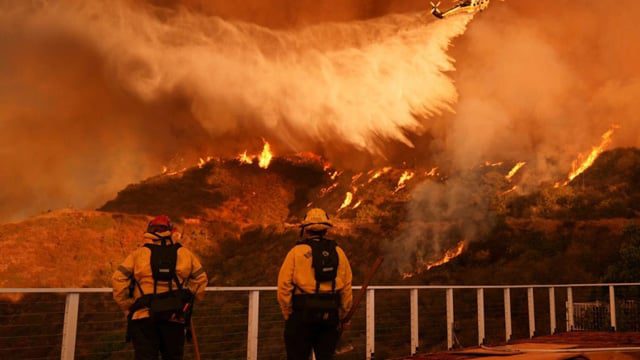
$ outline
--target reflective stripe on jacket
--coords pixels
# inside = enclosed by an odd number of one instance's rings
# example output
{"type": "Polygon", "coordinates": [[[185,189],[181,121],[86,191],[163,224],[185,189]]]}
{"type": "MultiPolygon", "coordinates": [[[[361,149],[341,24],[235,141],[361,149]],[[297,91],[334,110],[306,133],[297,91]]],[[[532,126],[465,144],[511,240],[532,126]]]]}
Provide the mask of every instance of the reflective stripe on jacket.
{"type": "MultiPolygon", "coordinates": [[[[292,296],[296,287],[296,294],[301,293],[315,293],[316,286],[315,275],[312,265],[312,251],[310,246],[306,244],[298,244],[292,249],[288,253],[281,267],[278,278],[278,284],[277,297],[283,314],[286,320],[292,312],[292,296]]],[[[343,250],[338,246],[336,248],[339,259],[335,290],[340,293],[341,303],[340,313],[342,318],[349,311],[352,305],[353,298],[352,293],[352,271],[347,257],[343,250]]],[[[320,293],[330,293],[332,284],[329,282],[323,282],[320,285],[320,293]]]]}
{"type": "MultiPolygon", "coordinates": [[[[153,294],[153,279],[151,267],[151,250],[143,246],[132,252],[117,269],[112,277],[113,296],[115,300],[126,313],[136,300],[142,296],[137,286],[134,287],[133,298],[129,297],[129,289],[131,282],[131,275],[136,280],[145,294],[153,294]]],[[[202,300],[204,296],[205,288],[208,282],[207,276],[200,262],[192,252],[182,246],[178,250],[177,255],[176,274],[181,283],[187,288],[191,290],[197,300],[202,300]]],[[[139,319],[149,317],[148,309],[142,309],[133,314],[133,319],[139,319]]],[[[167,292],[169,289],[168,283],[164,282],[158,282],[157,287],[157,293],[167,292]]],[[[174,281],[171,287],[176,290],[177,286],[174,281]]],[[[150,239],[146,243],[153,243],[150,239]]]]}

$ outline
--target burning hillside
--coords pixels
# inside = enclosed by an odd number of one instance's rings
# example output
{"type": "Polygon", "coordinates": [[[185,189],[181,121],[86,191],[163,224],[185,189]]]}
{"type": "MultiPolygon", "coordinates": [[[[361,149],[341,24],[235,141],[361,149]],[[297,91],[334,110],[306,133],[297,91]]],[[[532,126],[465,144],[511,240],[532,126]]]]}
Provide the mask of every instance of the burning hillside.
{"type": "MultiPolygon", "coordinates": [[[[103,286],[123,255],[141,243],[140,235],[148,216],[167,212],[176,222],[185,242],[203,258],[216,284],[271,284],[279,264],[271,260],[287,252],[298,236],[297,225],[308,207],[319,206],[328,210],[336,225],[332,235],[352,256],[356,274],[363,272],[368,261],[380,253],[389,256],[385,282],[422,281],[446,274],[455,277],[456,269],[478,263],[505,261],[507,254],[516,265],[528,252],[529,245],[520,242],[535,233],[551,237],[555,231],[563,234],[557,245],[589,236],[585,232],[601,233],[606,227],[608,236],[617,237],[639,211],[640,151],[636,149],[618,149],[604,152],[592,165],[565,187],[556,188],[542,184],[537,191],[527,194],[509,190],[518,185],[526,166],[521,163],[489,162],[465,174],[444,174],[436,167],[416,168],[381,167],[362,172],[336,168],[314,154],[272,156],[268,166],[260,166],[259,156],[264,152],[246,153],[244,158],[204,158],[192,167],[163,173],[125,188],[96,212],[71,211],[53,212],[19,223],[0,226],[0,245],[10,249],[10,261],[1,271],[21,275],[3,276],[1,286],[53,286],[63,280],[55,270],[61,265],[50,257],[60,251],[72,254],[64,268],[84,267],[91,270],[71,280],[74,286],[103,286]],[[258,274],[246,266],[247,258],[266,265],[258,274]],[[34,260],[41,264],[37,273],[29,269],[34,260]],[[521,252],[509,247],[509,243],[520,246],[521,252]],[[576,222],[566,229],[568,220],[576,222]],[[503,234],[494,242],[497,233],[503,234]]],[[[606,260],[615,254],[615,242],[608,245],[606,260]]],[[[589,251],[604,251],[602,245],[589,251]]]]}
{"type": "MultiPolygon", "coordinates": [[[[0,175],[0,216],[7,221],[28,220],[1,226],[0,239],[25,249],[10,264],[33,262],[32,240],[19,241],[22,233],[39,239],[55,233],[51,241],[64,248],[79,241],[80,234],[99,243],[101,226],[125,234],[120,249],[132,247],[141,217],[167,212],[183,227],[184,238],[220,269],[269,250],[284,251],[298,235],[296,226],[305,210],[315,205],[327,209],[337,223],[333,234],[348,248],[366,252],[355,263],[381,253],[388,254],[389,277],[400,282],[400,273],[413,274],[412,279],[426,279],[449,266],[484,258],[482,245],[497,232],[517,237],[546,232],[548,221],[584,222],[586,228],[598,220],[628,222],[639,214],[635,177],[637,149],[608,150],[615,146],[637,146],[638,41],[620,42],[620,32],[634,37],[636,1],[624,4],[630,11],[612,16],[605,3],[595,2],[579,7],[559,7],[550,0],[504,3],[478,15],[461,15],[435,21],[422,3],[397,5],[379,1],[279,2],[280,6],[265,6],[259,1],[231,4],[227,1],[66,1],[56,2],[4,2],[0,4],[0,128],[4,139],[0,154],[4,170],[0,175]],[[30,215],[67,207],[86,209],[99,207],[99,211],[52,212],[32,219],[30,215]],[[603,54],[593,54],[593,44],[604,44],[603,54]],[[268,15],[258,16],[255,8],[269,8],[268,15]],[[59,230],[78,225],[79,232],[59,230]],[[55,228],[50,233],[37,219],[55,228]]],[[[211,268],[226,282],[267,282],[269,271],[249,277],[211,268]]],[[[94,279],[102,279],[120,259],[108,250],[109,266],[95,264],[94,279]]]]}
{"type": "Polygon", "coordinates": [[[625,0],[625,14],[611,13],[605,2],[592,2],[579,8],[559,6],[551,0],[500,3],[477,16],[458,16],[435,22],[423,1],[393,2],[379,0],[242,2],[185,0],[158,1],[144,0],[60,1],[5,1],[0,4],[0,48],[1,128],[4,139],[0,155],[4,170],[0,177],[0,221],[16,221],[44,211],[72,206],[85,209],[98,207],[127,185],[151,176],[165,164],[168,172],[178,171],[205,155],[231,157],[248,149],[247,158],[257,154],[250,147],[262,136],[285,154],[314,150],[341,168],[362,169],[407,162],[411,168],[446,164],[460,172],[489,159],[525,162],[532,178],[562,183],[568,180],[566,171],[579,152],[587,155],[612,120],[625,130],[616,132],[615,146],[637,146],[638,80],[636,67],[639,41],[633,41],[638,3],[625,0]],[[591,44],[606,44],[597,55],[591,44]]]}

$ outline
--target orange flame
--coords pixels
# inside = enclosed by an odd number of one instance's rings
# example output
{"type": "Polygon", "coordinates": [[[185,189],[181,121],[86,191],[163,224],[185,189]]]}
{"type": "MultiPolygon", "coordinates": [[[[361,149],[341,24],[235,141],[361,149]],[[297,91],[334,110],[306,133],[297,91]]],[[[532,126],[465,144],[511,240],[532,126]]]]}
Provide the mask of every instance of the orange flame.
{"type": "Polygon", "coordinates": [[[247,151],[245,150],[244,152],[238,155],[237,160],[242,164],[253,164],[253,158],[247,155],[247,151]]]}
{"type": "Polygon", "coordinates": [[[362,204],[362,200],[359,200],[352,208],[352,209],[356,209],[362,204]]]}
{"type": "Polygon", "coordinates": [[[162,174],[166,174],[168,172],[168,168],[167,166],[163,166],[162,170],[162,174]]]}
{"type": "Polygon", "coordinates": [[[404,171],[399,180],[398,181],[396,188],[393,192],[397,192],[406,187],[406,182],[410,180],[414,177],[414,173],[410,171],[404,171]]]}
{"type": "Polygon", "coordinates": [[[345,196],[345,198],[342,204],[338,210],[339,211],[349,206],[351,203],[353,199],[353,195],[351,192],[347,192],[345,196]]]}
{"type": "Polygon", "coordinates": [[[485,164],[483,164],[487,167],[495,167],[503,165],[503,162],[495,162],[485,161],[485,164]]]}
{"type": "Polygon", "coordinates": [[[501,195],[506,195],[515,191],[519,188],[517,187],[519,186],[515,185],[513,187],[508,190],[507,190],[503,192],[499,194],[501,195]]]}
{"type": "Polygon", "coordinates": [[[506,179],[510,181],[518,172],[520,169],[526,165],[526,162],[518,162],[509,172],[506,176],[506,179]]]}
{"type": "Polygon", "coordinates": [[[426,173],[426,176],[436,176],[438,174],[437,169],[438,171],[438,167],[433,167],[430,171],[426,173]]]}
{"type": "Polygon", "coordinates": [[[328,193],[334,190],[338,185],[337,181],[336,183],[333,183],[332,185],[325,188],[320,189],[320,197],[322,197],[326,195],[328,193]]]}
{"type": "Polygon", "coordinates": [[[405,273],[402,275],[404,279],[410,278],[423,272],[428,271],[433,268],[440,266],[449,262],[460,255],[461,255],[465,248],[465,241],[461,241],[454,248],[447,250],[442,258],[438,260],[431,262],[427,263],[423,263],[421,268],[414,272],[405,273]]]}
{"type": "Polygon", "coordinates": [[[263,149],[261,153],[258,157],[259,163],[259,167],[265,169],[267,169],[273,157],[273,153],[271,151],[270,145],[269,143],[265,141],[263,149]]]}
{"type": "Polygon", "coordinates": [[[585,157],[581,154],[579,154],[578,158],[572,162],[572,170],[568,176],[568,179],[561,186],[565,186],[575,178],[592,166],[595,161],[604,151],[612,142],[611,138],[615,130],[620,127],[617,125],[612,125],[612,127],[601,136],[601,141],[599,145],[593,147],[589,155],[585,157]]]}
{"type": "Polygon", "coordinates": [[[374,172],[374,173],[370,178],[368,181],[368,183],[370,183],[381,176],[389,172],[392,168],[390,167],[385,167],[383,168],[378,170],[374,172]]]}

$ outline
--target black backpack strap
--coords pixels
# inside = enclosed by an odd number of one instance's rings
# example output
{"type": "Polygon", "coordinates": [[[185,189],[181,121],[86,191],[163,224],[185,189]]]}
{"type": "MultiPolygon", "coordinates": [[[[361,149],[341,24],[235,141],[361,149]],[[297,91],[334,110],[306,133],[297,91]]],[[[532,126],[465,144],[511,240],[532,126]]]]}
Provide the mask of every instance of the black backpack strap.
{"type": "Polygon", "coordinates": [[[132,274],[131,280],[136,286],[138,289],[142,297],[143,296],[145,295],[145,294],[141,287],[140,283],[136,280],[134,276],[132,274]]]}
{"type": "MultiPolygon", "coordinates": [[[[154,273],[153,266],[152,264],[151,266],[152,270],[153,284],[153,295],[156,295],[157,293],[157,280],[154,273]]],[[[157,245],[150,244],[146,244],[143,246],[149,249],[151,253],[150,258],[150,262],[152,258],[153,259],[154,246],[156,246],[157,245]]]]}
{"type": "MultiPolygon", "coordinates": [[[[177,275],[177,272],[175,268],[174,270],[173,279],[175,282],[179,291],[183,289],[183,284],[185,283],[181,283],[177,275]]],[[[178,250],[183,246],[179,243],[172,243],[172,245],[175,249],[176,253],[176,267],[177,265],[177,254],[178,250]]],[[[188,278],[187,276],[184,281],[186,282],[188,278]]],[[[171,287],[171,282],[170,284],[170,289],[171,287]]]]}

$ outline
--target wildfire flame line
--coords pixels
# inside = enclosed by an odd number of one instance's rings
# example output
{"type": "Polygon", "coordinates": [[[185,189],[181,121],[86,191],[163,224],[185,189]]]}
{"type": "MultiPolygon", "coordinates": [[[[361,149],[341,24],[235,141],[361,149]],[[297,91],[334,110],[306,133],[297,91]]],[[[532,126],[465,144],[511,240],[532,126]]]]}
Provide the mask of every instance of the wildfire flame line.
{"type": "Polygon", "coordinates": [[[433,268],[443,265],[449,262],[460,255],[461,255],[465,248],[465,241],[461,241],[454,248],[447,250],[442,258],[438,260],[422,264],[421,268],[413,272],[409,272],[402,275],[404,279],[410,278],[423,272],[428,271],[433,268]]]}
{"type": "Polygon", "coordinates": [[[507,181],[508,180],[511,180],[518,172],[520,169],[526,165],[526,162],[518,162],[509,172],[506,176],[507,181]]]}
{"type": "Polygon", "coordinates": [[[430,171],[426,173],[426,176],[434,176],[438,175],[438,167],[433,167],[430,171]]]}
{"type": "Polygon", "coordinates": [[[383,175],[387,173],[393,169],[390,167],[385,167],[383,168],[378,170],[372,175],[368,181],[368,183],[370,183],[378,178],[383,175]]]}
{"type": "Polygon", "coordinates": [[[499,194],[502,195],[500,196],[506,195],[515,191],[519,188],[517,187],[519,186],[515,185],[513,187],[499,194]]]}
{"type": "Polygon", "coordinates": [[[339,211],[349,206],[351,203],[353,199],[353,195],[350,191],[345,194],[345,198],[342,204],[338,210],[339,211]]]}
{"type": "Polygon", "coordinates": [[[249,165],[253,164],[255,158],[258,160],[258,166],[263,169],[267,169],[268,168],[273,157],[273,153],[272,153],[270,144],[266,141],[264,141],[263,149],[260,154],[256,156],[256,155],[252,156],[247,154],[247,150],[237,156],[237,160],[242,164],[246,164],[249,165]]]}
{"type": "Polygon", "coordinates": [[[362,200],[359,200],[352,208],[352,209],[356,209],[362,204],[362,200]]]}
{"type": "Polygon", "coordinates": [[[243,153],[239,154],[237,158],[240,162],[242,164],[253,164],[253,158],[247,155],[247,151],[245,150],[243,153]]]}
{"type": "Polygon", "coordinates": [[[611,143],[613,134],[616,129],[621,127],[618,125],[612,125],[610,129],[604,133],[601,137],[601,141],[599,145],[593,147],[590,153],[585,157],[581,154],[579,154],[578,158],[572,162],[572,171],[569,173],[568,178],[561,186],[565,186],[582,173],[592,166],[595,161],[605,150],[611,143]]]}
{"type": "Polygon", "coordinates": [[[320,197],[323,197],[328,193],[332,191],[336,188],[337,188],[338,184],[337,182],[335,183],[334,183],[328,187],[320,189],[320,197]]]}
{"type": "Polygon", "coordinates": [[[404,171],[399,180],[398,181],[396,188],[393,192],[397,192],[401,190],[406,187],[406,182],[410,180],[415,176],[414,172],[408,171],[404,171]]]}

